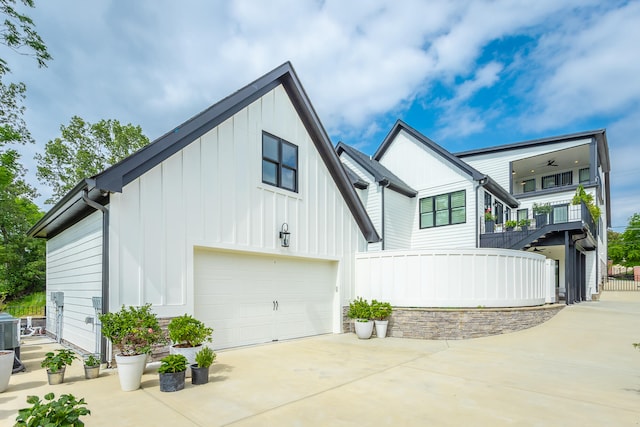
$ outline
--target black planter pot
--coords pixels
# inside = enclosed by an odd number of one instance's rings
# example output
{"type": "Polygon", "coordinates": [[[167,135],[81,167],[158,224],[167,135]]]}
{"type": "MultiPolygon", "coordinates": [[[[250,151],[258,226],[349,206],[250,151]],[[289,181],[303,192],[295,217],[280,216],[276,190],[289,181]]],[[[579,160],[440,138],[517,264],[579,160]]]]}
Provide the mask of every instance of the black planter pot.
{"type": "Polygon", "coordinates": [[[159,373],[159,377],[160,389],[161,392],[173,392],[178,391],[184,389],[185,383],[185,370],[180,372],[172,373],[159,373]]]}
{"type": "Polygon", "coordinates": [[[200,367],[196,364],[190,365],[192,374],[191,378],[192,384],[197,385],[205,384],[209,382],[209,367],[200,367]]]}

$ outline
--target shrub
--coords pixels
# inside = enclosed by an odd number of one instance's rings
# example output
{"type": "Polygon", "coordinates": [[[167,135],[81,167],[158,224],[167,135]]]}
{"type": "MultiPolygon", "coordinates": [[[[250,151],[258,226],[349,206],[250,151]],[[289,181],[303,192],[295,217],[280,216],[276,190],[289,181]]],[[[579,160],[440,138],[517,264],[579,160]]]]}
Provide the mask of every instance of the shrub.
{"type": "Polygon", "coordinates": [[[204,342],[212,342],[211,335],[213,333],[213,329],[206,326],[204,323],[188,314],[184,314],[184,315],[173,318],[168,325],[168,329],[169,337],[176,347],[195,347],[200,345],[204,342]]]}
{"type": "Polygon", "coordinates": [[[100,360],[97,358],[92,354],[90,354],[84,361],[84,365],[88,367],[95,367],[100,365],[100,360]]]}
{"type": "Polygon", "coordinates": [[[27,403],[33,405],[29,408],[20,409],[17,416],[15,427],[48,426],[64,426],[77,427],[84,426],[84,422],[79,419],[81,416],[90,415],[90,410],[85,407],[86,405],[84,398],[77,400],[72,394],[64,394],[56,401],[54,393],[49,393],[44,396],[44,402],[37,396],[27,396],[27,403]]]}
{"type": "Polygon", "coordinates": [[[518,221],[518,226],[523,227],[527,227],[531,224],[531,220],[529,219],[522,219],[518,221]]]}
{"type": "Polygon", "coordinates": [[[367,300],[363,299],[362,297],[358,297],[355,301],[350,302],[349,306],[349,310],[347,316],[352,319],[356,319],[366,321],[370,320],[372,318],[371,307],[367,300]]]}
{"type": "Polygon", "coordinates": [[[161,364],[158,370],[159,373],[175,373],[179,372],[186,371],[187,366],[188,362],[185,356],[180,354],[172,354],[165,357],[161,359],[161,364]]]}
{"type": "Polygon", "coordinates": [[[208,346],[204,346],[201,350],[196,353],[195,360],[198,366],[205,368],[210,366],[214,362],[216,355],[211,348],[207,347],[208,346]]]}
{"type": "Polygon", "coordinates": [[[41,367],[46,368],[50,373],[55,373],[62,369],[66,366],[71,365],[73,361],[77,358],[74,352],[68,349],[60,349],[56,351],[58,353],[48,352],[45,355],[45,359],[41,363],[41,367]]]}
{"type": "Polygon", "coordinates": [[[516,227],[517,223],[515,220],[506,220],[504,226],[507,228],[512,228],[516,227]]]}
{"type": "Polygon", "coordinates": [[[130,306],[127,308],[123,305],[120,311],[98,315],[102,325],[102,334],[111,341],[114,346],[118,349],[121,355],[126,356],[136,355],[149,353],[152,345],[159,343],[164,342],[164,336],[161,329],[156,315],[151,312],[151,304],[147,304],[140,307],[130,306]]]}
{"type": "Polygon", "coordinates": [[[381,302],[374,299],[371,304],[371,310],[373,318],[379,320],[384,320],[390,316],[392,312],[392,307],[390,303],[386,302],[381,302]]]}

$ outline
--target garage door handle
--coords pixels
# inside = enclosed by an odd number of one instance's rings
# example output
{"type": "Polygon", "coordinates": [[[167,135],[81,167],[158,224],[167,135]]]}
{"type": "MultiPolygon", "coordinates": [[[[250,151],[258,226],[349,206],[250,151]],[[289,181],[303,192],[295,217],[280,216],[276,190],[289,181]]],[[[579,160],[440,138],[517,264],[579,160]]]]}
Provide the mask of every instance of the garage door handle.
{"type": "Polygon", "coordinates": [[[277,301],[275,301],[276,305],[276,312],[278,310],[279,306],[279,302],[277,301]]]}
{"type": "Polygon", "coordinates": [[[277,310],[276,309],[276,301],[272,301],[273,307],[273,311],[277,310]]]}

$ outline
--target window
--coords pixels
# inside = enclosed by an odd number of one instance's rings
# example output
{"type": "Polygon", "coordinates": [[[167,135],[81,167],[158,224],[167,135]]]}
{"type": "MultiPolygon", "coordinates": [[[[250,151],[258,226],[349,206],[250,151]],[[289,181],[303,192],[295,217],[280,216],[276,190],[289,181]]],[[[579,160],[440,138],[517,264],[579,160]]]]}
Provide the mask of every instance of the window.
{"type": "Polygon", "coordinates": [[[517,212],[517,221],[525,220],[528,219],[528,209],[518,209],[517,212]]]}
{"type": "Polygon", "coordinates": [[[484,194],[484,206],[485,212],[491,212],[492,206],[492,195],[489,193],[485,191],[484,194]]]}
{"type": "Polygon", "coordinates": [[[590,168],[586,167],[588,168],[583,168],[579,170],[579,183],[586,183],[590,182],[590,168]]]}
{"type": "Polygon", "coordinates": [[[565,172],[556,174],[542,177],[542,188],[545,189],[562,186],[572,185],[573,181],[573,175],[572,171],[565,172]]]}
{"type": "Polygon", "coordinates": [[[262,146],[262,182],[292,191],[298,192],[298,147],[281,139],[265,133],[263,133],[262,146]]]}
{"type": "Polygon", "coordinates": [[[559,206],[554,206],[552,212],[552,223],[555,224],[560,223],[564,223],[568,221],[568,205],[561,205],[559,206]]]}
{"type": "Polygon", "coordinates": [[[535,191],[535,179],[531,178],[533,179],[529,179],[522,182],[523,188],[523,193],[535,191]]]}
{"type": "Polygon", "coordinates": [[[495,204],[495,214],[496,218],[495,223],[498,224],[502,224],[504,220],[504,205],[500,202],[496,201],[495,204]]]}
{"type": "Polygon", "coordinates": [[[459,191],[420,199],[419,203],[420,215],[420,229],[454,224],[466,223],[466,190],[459,191]]]}

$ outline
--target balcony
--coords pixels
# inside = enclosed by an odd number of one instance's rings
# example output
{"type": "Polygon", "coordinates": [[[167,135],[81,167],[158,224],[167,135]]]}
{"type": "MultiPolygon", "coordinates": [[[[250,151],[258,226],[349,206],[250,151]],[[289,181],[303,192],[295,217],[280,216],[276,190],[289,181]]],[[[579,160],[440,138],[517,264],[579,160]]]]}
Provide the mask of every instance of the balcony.
{"type": "Polygon", "coordinates": [[[483,221],[480,239],[480,247],[489,248],[526,249],[548,237],[551,233],[569,230],[585,232],[589,242],[589,246],[596,246],[597,226],[585,204],[573,205],[568,201],[544,204],[548,212],[538,212],[529,219],[531,223],[528,227],[517,227],[512,230],[507,230],[503,224],[493,225],[493,232],[491,232],[491,224],[483,221]]]}

